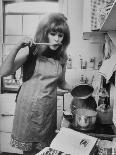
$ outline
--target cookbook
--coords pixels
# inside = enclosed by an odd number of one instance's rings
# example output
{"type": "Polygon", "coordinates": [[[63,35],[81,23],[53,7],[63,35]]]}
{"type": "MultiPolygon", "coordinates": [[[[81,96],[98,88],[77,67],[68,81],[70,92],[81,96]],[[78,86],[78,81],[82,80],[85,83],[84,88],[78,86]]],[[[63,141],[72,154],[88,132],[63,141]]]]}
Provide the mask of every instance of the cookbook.
{"type": "Polygon", "coordinates": [[[62,127],[59,132],[56,136],[51,143],[50,147],[46,148],[43,150],[42,151],[44,152],[40,152],[40,153],[36,155],[78,155],[76,154],[81,155],[90,155],[90,154],[92,151],[98,139],[94,137],[90,136],[80,132],[78,132],[68,128],[62,127]]]}

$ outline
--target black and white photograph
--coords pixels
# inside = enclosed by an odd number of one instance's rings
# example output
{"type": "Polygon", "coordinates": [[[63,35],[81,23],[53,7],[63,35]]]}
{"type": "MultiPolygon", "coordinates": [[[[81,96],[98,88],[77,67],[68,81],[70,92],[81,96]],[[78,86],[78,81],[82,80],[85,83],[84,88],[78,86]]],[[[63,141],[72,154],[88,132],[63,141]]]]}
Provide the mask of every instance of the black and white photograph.
{"type": "Polygon", "coordinates": [[[116,155],[116,0],[0,0],[0,155],[116,155]]]}

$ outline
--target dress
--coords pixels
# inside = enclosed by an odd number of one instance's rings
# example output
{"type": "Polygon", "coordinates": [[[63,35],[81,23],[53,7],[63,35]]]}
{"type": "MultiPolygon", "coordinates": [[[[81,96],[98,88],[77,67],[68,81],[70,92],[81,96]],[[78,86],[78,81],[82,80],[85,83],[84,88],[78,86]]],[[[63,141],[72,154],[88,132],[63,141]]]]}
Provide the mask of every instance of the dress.
{"type": "Polygon", "coordinates": [[[19,92],[16,104],[15,115],[13,124],[13,128],[11,137],[11,145],[23,150],[23,151],[27,151],[31,150],[32,144],[32,142],[36,142],[40,143],[40,148],[42,144],[44,145],[49,144],[49,142],[53,139],[55,132],[54,132],[56,128],[57,110],[57,83],[59,78],[62,77],[62,66],[58,60],[54,60],[53,58],[47,58],[43,56],[40,56],[36,61],[35,69],[32,77],[28,80],[24,82],[19,92]]]}

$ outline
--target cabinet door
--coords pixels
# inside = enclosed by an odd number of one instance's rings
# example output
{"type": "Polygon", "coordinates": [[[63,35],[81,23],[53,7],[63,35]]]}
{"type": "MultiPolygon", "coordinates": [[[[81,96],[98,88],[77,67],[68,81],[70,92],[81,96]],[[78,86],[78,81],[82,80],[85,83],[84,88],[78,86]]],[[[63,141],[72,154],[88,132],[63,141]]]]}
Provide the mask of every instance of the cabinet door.
{"type": "Polygon", "coordinates": [[[10,115],[14,115],[15,107],[16,102],[15,104],[15,102],[16,94],[13,94],[8,93],[4,94],[0,94],[0,114],[3,114],[8,115],[6,114],[10,115]]]}
{"type": "Polygon", "coordinates": [[[16,153],[20,153],[20,151],[10,146],[10,140],[12,128],[13,120],[14,116],[12,115],[14,115],[15,105],[15,100],[16,94],[0,94],[0,152],[7,152],[16,153]]]}
{"type": "Polygon", "coordinates": [[[0,152],[5,152],[14,153],[23,154],[23,152],[22,151],[18,149],[13,147],[10,145],[11,133],[8,133],[0,132],[0,152]]]}
{"type": "Polygon", "coordinates": [[[13,119],[14,117],[15,105],[16,103],[15,102],[16,94],[0,94],[0,133],[1,131],[4,132],[11,132],[12,130],[13,119]]]}
{"type": "Polygon", "coordinates": [[[14,116],[8,116],[7,113],[5,117],[5,115],[1,116],[3,115],[0,115],[0,132],[11,132],[12,130],[13,122],[14,116]]]}

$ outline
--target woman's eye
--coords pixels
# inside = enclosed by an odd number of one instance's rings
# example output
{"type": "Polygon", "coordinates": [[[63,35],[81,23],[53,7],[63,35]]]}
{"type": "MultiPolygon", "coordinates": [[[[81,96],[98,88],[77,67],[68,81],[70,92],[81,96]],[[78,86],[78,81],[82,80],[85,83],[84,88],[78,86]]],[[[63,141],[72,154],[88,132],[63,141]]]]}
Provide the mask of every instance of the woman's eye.
{"type": "Polygon", "coordinates": [[[64,37],[64,34],[63,33],[59,33],[58,35],[60,38],[64,37]]]}
{"type": "Polygon", "coordinates": [[[64,34],[63,33],[55,32],[50,32],[50,35],[55,36],[56,36],[56,35],[60,38],[64,37],[64,34]]]}
{"type": "Polygon", "coordinates": [[[50,35],[54,36],[58,33],[55,32],[50,32],[50,35]]]}

